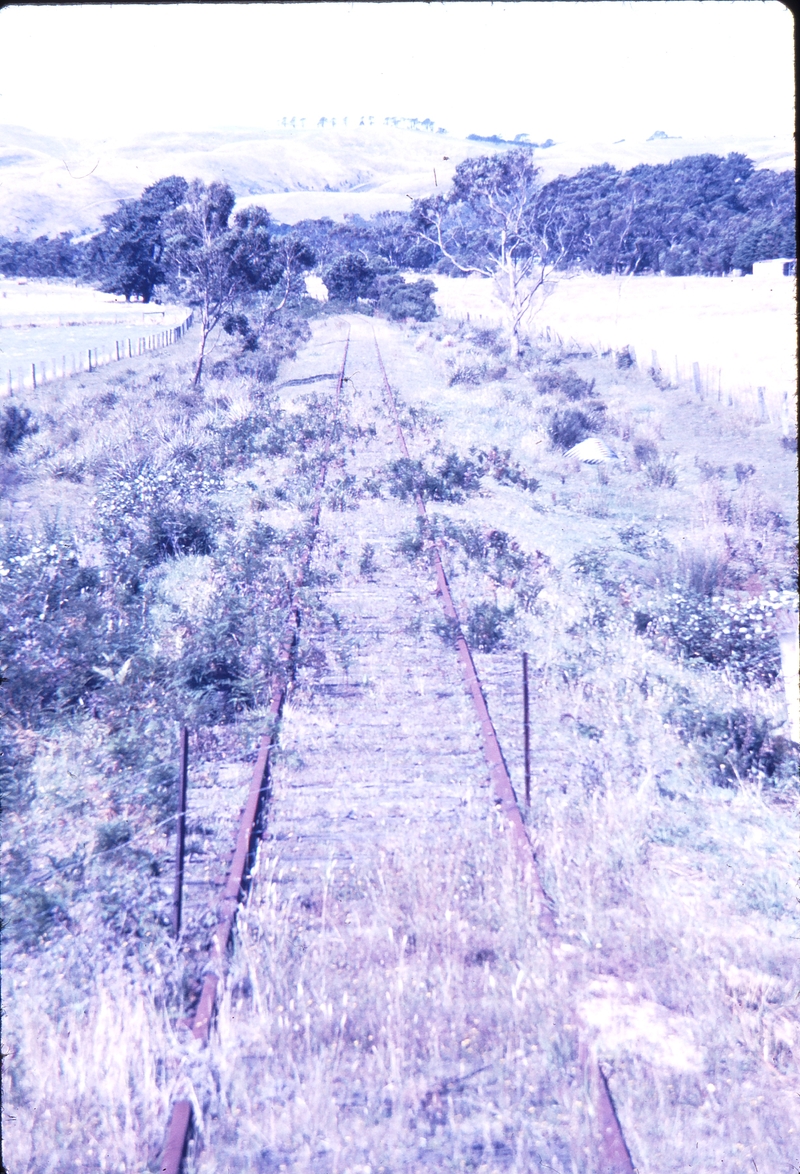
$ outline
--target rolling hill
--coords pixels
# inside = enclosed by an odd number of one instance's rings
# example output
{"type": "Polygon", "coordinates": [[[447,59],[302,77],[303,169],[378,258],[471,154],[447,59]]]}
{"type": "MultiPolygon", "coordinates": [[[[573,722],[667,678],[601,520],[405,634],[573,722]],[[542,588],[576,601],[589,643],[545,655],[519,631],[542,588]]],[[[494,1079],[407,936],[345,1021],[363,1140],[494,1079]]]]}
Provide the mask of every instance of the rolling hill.
{"type": "MultiPolygon", "coordinates": [[[[380,210],[407,208],[409,200],[448,185],[458,161],[507,147],[448,135],[382,127],[299,131],[218,130],[201,133],[158,133],[127,140],[92,142],[51,138],[21,127],[0,127],[0,235],[29,237],[93,231],[118,200],[137,196],[145,186],[169,174],[228,181],[243,203],[265,204],[277,219],[287,223],[325,215],[341,220],[347,212],[369,216],[380,210]]],[[[664,139],[610,143],[559,143],[535,152],[545,180],[605,161],[623,169],[642,162],[661,163],[690,154],[742,151],[759,166],[781,170],[795,166],[791,138],[730,138],[710,140],[664,139]]]]}

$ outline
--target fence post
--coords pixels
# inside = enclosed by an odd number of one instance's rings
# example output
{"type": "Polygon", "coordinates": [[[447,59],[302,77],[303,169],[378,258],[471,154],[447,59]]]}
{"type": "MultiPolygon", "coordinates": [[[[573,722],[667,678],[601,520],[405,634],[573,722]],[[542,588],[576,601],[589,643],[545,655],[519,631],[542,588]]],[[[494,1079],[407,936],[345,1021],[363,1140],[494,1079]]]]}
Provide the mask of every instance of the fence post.
{"type": "Polygon", "coordinates": [[[35,363],[31,364],[32,376],[32,387],[35,391],[37,386],[36,379],[36,372],[35,363]]]}
{"type": "Polygon", "coordinates": [[[781,408],[781,428],[783,437],[788,439],[789,433],[790,421],[789,398],[789,392],[784,390],[781,408]]]}
{"type": "Polygon", "coordinates": [[[530,808],[531,790],[530,767],[530,728],[529,695],[528,654],[523,651],[522,656],[523,684],[523,711],[524,733],[524,765],[525,799],[526,805],[530,808]]]}
{"type": "Polygon", "coordinates": [[[116,356],[116,360],[119,361],[120,359],[120,354],[119,341],[115,339],[116,356]]]}
{"type": "Polygon", "coordinates": [[[88,350],[88,371],[91,372],[92,370],[92,362],[91,347],[88,350]]]}
{"type": "Polygon", "coordinates": [[[172,935],[177,939],[180,933],[182,905],[182,890],[184,863],[185,825],[188,761],[188,728],[182,727],[180,733],[179,782],[179,793],[178,814],[176,828],[176,852],[175,875],[172,916],[172,935]]]}
{"type": "Polygon", "coordinates": [[[692,367],[694,388],[695,393],[699,396],[702,397],[703,390],[699,364],[698,362],[694,362],[692,367]]]}
{"type": "Polygon", "coordinates": [[[759,423],[767,422],[769,417],[767,412],[765,400],[765,387],[758,387],[757,392],[759,411],[759,423]]]}

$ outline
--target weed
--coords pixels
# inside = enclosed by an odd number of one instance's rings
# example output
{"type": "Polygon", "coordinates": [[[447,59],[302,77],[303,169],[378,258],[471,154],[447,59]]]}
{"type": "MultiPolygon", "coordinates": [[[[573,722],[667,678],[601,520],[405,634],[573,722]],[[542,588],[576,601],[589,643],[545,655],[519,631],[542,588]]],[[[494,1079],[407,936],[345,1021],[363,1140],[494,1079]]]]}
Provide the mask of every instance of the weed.
{"type": "Polygon", "coordinates": [[[736,462],[734,465],[734,472],[736,477],[737,483],[741,484],[754,475],[756,471],[754,466],[751,464],[745,464],[741,462],[736,462]]]}
{"type": "Polygon", "coordinates": [[[726,467],[721,465],[715,465],[701,458],[695,456],[694,461],[695,465],[699,472],[703,481],[708,481],[712,479],[725,477],[726,467]]]}
{"type": "Polygon", "coordinates": [[[100,825],[97,830],[96,843],[96,852],[106,852],[117,848],[131,841],[132,831],[129,821],[122,819],[118,819],[100,825]]]}
{"type": "Polygon", "coordinates": [[[657,552],[671,549],[671,545],[657,525],[649,530],[636,522],[617,531],[620,542],[624,549],[640,557],[647,558],[657,552]]]}
{"type": "Polygon", "coordinates": [[[469,610],[467,622],[467,638],[470,646],[482,652],[492,652],[500,645],[503,639],[505,624],[513,614],[513,608],[503,609],[492,603],[486,602],[479,602],[469,610]]]}
{"type": "Polygon", "coordinates": [[[774,728],[766,717],[740,708],[722,712],[702,710],[684,691],[679,700],[665,715],[686,743],[699,742],[702,755],[711,772],[712,780],[721,785],[731,785],[749,778],[761,777],[773,783],[797,780],[798,750],[784,737],[774,735],[774,728]]]}
{"type": "Polygon", "coordinates": [[[375,547],[368,543],[363,546],[361,556],[359,562],[359,572],[364,578],[373,579],[378,570],[378,567],[375,558],[375,547]]]}
{"type": "Polygon", "coordinates": [[[588,381],[584,380],[571,368],[564,371],[549,371],[535,375],[534,382],[537,391],[541,394],[547,394],[560,395],[570,401],[578,401],[588,399],[595,395],[595,380],[588,381]]]}
{"type": "Polygon", "coordinates": [[[677,476],[672,459],[660,456],[657,446],[650,440],[640,440],[634,444],[634,454],[636,459],[652,486],[658,488],[673,488],[677,482],[677,476]]]}
{"type": "Polygon", "coordinates": [[[471,455],[475,457],[478,468],[482,473],[487,472],[500,484],[516,486],[533,493],[540,487],[540,482],[533,477],[526,474],[519,464],[511,459],[510,450],[500,450],[495,446],[486,451],[480,451],[475,448],[470,449],[471,455]]]}
{"type": "Polygon", "coordinates": [[[32,411],[25,407],[20,409],[14,404],[5,404],[0,417],[0,451],[9,454],[15,453],[27,437],[38,432],[39,426],[32,418],[32,411]]]}

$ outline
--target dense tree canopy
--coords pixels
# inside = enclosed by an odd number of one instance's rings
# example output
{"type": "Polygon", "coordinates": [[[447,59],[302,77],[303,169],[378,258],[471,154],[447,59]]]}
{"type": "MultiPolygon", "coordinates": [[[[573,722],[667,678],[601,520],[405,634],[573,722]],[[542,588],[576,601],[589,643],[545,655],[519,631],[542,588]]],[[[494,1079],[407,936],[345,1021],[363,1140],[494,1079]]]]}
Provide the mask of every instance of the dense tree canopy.
{"type": "Polygon", "coordinates": [[[164,246],[164,221],[185,198],[188,186],[183,177],[173,176],[161,180],[147,188],[139,199],[123,201],[116,210],[103,218],[103,229],[90,243],[84,265],[100,281],[103,291],[125,295],[126,300],[135,297],[150,301],[156,287],[167,280],[163,262],[164,246]]]}
{"type": "Polygon", "coordinates": [[[602,273],[724,274],[735,268],[749,271],[756,260],[795,255],[795,195],[794,172],[756,171],[750,159],[734,152],[725,158],[708,154],[683,158],[664,165],[640,165],[623,174],[608,164],[588,168],[569,178],[561,177],[543,186],[537,202],[536,218],[540,233],[547,242],[550,256],[563,266],[582,267],[602,273]]]}
{"type": "Polygon", "coordinates": [[[272,290],[280,280],[283,270],[273,234],[274,227],[267,211],[256,206],[239,211],[231,221],[236,196],[228,184],[214,183],[208,186],[196,179],[187,189],[184,201],[173,210],[164,223],[165,265],[172,293],[179,300],[198,309],[201,337],[194,382],[200,380],[208,337],[212,330],[250,296],[272,290]]]}

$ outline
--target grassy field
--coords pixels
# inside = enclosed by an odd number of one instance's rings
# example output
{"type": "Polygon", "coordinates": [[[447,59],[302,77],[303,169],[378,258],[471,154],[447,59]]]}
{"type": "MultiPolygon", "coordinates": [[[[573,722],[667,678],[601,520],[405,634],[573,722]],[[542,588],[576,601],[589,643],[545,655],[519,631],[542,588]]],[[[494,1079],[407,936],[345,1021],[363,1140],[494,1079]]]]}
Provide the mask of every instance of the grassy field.
{"type": "MultiPolygon", "coordinates": [[[[698,363],[702,386],[711,400],[758,415],[757,388],[762,387],[770,419],[779,424],[783,414],[793,422],[796,415],[796,281],[788,277],[772,282],[751,277],[692,277],[568,275],[553,274],[536,300],[529,326],[534,331],[550,330],[565,340],[600,350],[633,347],[642,371],[653,365],[653,356],[664,378],[676,384],[693,382],[693,364],[698,363]]],[[[488,281],[437,277],[436,302],[444,314],[503,323],[503,310],[488,281]]]]}
{"type": "Polygon", "coordinates": [[[174,801],[175,727],[182,719],[203,732],[202,763],[218,767],[252,758],[330,405],[318,384],[279,385],[336,370],[348,324],[354,334],[343,417],[307,606],[298,686],[286,714],[271,820],[288,829],[316,752],[337,779],[360,764],[341,747],[358,732],[358,705],[321,689],[320,673],[358,684],[392,715],[363,770],[425,784],[409,748],[423,743],[412,705],[435,704],[431,672],[453,693],[454,654],[431,591],[431,572],[379,392],[369,322],[322,314],[297,336],[265,338],[254,358],[219,343],[202,390],[191,390],[192,335],[174,348],[37,391],[30,420],[2,461],[2,672],[7,679],[3,771],[5,1165],[15,1171],[155,1170],[171,1098],[190,1095],[198,1123],[189,1169],[279,1171],[592,1171],[590,1102],[578,1068],[578,1025],[604,1063],[637,1169],[648,1173],[790,1171],[800,1162],[795,1106],[800,1050],[796,831],[797,745],[790,740],[772,603],[796,601],[796,452],[775,423],[602,357],[571,356],[562,344],[533,342],[513,367],[501,331],[452,319],[412,328],[374,322],[454,591],[516,788],[522,790],[520,652],[530,654],[533,702],[533,796],[527,819],[558,919],[560,950],[546,950],[473,765],[449,769],[458,802],[437,839],[437,813],[421,799],[422,833],[377,828],[366,856],[344,811],[329,813],[355,866],[323,870],[314,894],[292,886],[290,841],[263,844],[209,1049],[201,1054],[175,1022],[191,1008],[202,953],[168,938],[170,845],[163,835],[174,801]],[[396,591],[404,641],[418,644],[417,681],[404,660],[385,655],[361,682],[358,623],[333,598],[373,582],[376,599],[396,591]],[[585,434],[602,437],[617,459],[589,468],[567,453],[585,434]]]}

